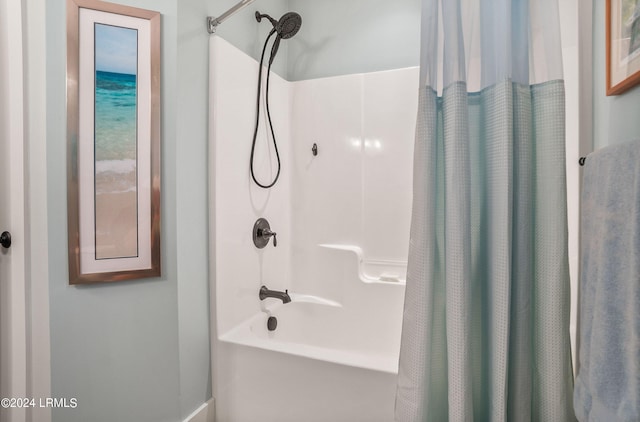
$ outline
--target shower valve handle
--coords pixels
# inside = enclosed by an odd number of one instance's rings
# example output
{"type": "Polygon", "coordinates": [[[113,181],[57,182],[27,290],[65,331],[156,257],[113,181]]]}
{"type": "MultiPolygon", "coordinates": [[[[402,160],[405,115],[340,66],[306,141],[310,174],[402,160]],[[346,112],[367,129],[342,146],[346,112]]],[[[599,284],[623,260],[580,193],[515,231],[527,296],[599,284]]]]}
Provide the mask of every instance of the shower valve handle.
{"type": "Polygon", "coordinates": [[[273,232],[269,229],[262,229],[260,234],[263,239],[269,239],[269,237],[273,237],[273,243],[274,247],[277,247],[277,233],[275,232],[273,232]]]}

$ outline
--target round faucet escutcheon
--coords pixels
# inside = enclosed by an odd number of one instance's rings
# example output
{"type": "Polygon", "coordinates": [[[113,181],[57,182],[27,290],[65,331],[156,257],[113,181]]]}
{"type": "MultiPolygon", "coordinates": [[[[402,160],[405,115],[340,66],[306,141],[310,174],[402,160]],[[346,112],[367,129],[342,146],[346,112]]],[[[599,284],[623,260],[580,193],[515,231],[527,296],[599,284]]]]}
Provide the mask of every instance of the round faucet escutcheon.
{"type": "Polygon", "coordinates": [[[269,223],[265,218],[259,218],[255,223],[252,232],[252,239],[255,246],[259,249],[266,247],[269,242],[270,238],[273,237],[273,246],[276,247],[277,245],[277,233],[272,231],[271,230],[269,223]]]}

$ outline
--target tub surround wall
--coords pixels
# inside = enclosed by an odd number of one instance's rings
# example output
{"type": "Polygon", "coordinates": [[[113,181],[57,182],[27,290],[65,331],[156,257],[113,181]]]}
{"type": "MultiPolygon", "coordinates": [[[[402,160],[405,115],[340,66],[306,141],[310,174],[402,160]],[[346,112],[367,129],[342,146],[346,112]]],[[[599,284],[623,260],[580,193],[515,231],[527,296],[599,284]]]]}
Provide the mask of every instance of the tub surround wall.
{"type": "MultiPolygon", "coordinates": [[[[381,421],[392,420],[410,222],[413,137],[417,110],[418,68],[336,77],[290,83],[274,74],[271,81],[271,110],[282,163],[280,181],[270,190],[259,189],[251,180],[248,166],[254,125],[258,63],[220,37],[211,39],[210,163],[212,240],[216,335],[213,341],[214,390],[217,417],[222,420],[245,421],[349,421],[356,420],[381,421]],[[252,226],[258,217],[266,217],[278,235],[278,246],[257,250],[252,241],[252,226]],[[284,305],[275,299],[259,300],[258,291],[263,283],[271,289],[288,290],[294,302],[284,305]],[[265,321],[270,314],[279,318],[277,331],[268,333],[265,321]],[[318,156],[312,154],[312,144],[318,144],[318,156]]],[[[275,172],[276,160],[266,137],[267,125],[263,115],[255,154],[256,174],[263,183],[275,172]]]]}
{"type": "Polygon", "coordinates": [[[323,281],[323,268],[329,263],[318,260],[320,244],[356,245],[362,249],[365,272],[372,277],[384,276],[405,279],[409,240],[412,189],[413,147],[417,111],[418,67],[390,71],[325,78],[294,83],[292,115],[293,180],[292,185],[293,278],[300,289],[339,301],[343,286],[339,283],[323,281]],[[310,152],[314,142],[318,147],[318,154],[315,158],[310,152]]]}
{"type": "MultiPolygon", "coordinates": [[[[258,188],[251,180],[248,167],[255,117],[255,96],[258,63],[219,36],[212,39],[212,141],[211,157],[214,167],[216,229],[212,231],[216,241],[217,330],[220,337],[259,311],[258,289],[263,284],[273,289],[313,295],[340,302],[343,298],[344,282],[325,276],[332,262],[322,262],[322,244],[355,245],[363,251],[361,261],[353,255],[353,267],[360,265],[372,279],[395,275],[400,285],[404,280],[409,237],[411,200],[413,136],[417,109],[417,68],[346,76],[290,83],[272,74],[271,87],[271,111],[282,164],[280,180],[271,190],[258,188]],[[267,218],[278,235],[278,247],[268,246],[260,251],[253,245],[251,235],[254,222],[261,217],[267,218]],[[312,146],[316,142],[319,154],[313,157],[312,146]]],[[[266,119],[262,116],[255,156],[256,172],[259,180],[266,181],[268,174],[275,174],[276,162],[272,146],[266,137],[266,119]]]]}
{"type": "MultiPolygon", "coordinates": [[[[212,139],[216,140],[210,144],[211,174],[220,175],[211,179],[215,189],[215,198],[213,202],[216,224],[211,233],[216,243],[216,281],[217,328],[220,336],[258,311],[258,292],[261,285],[277,290],[291,289],[289,266],[291,241],[290,228],[290,196],[291,164],[289,123],[290,103],[290,85],[276,74],[271,75],[270,108],[282,164],[279,181],[272,189],[263,189],[255,185],[249,173],[249,160],[254,129],[258,62],[219,37],[213,37],[211,41],[212,66],[211,101],[210,106],[212,139]],[[278,246],[274,248],[272,240],[264,249],[257,249],[252,242],[252,231],[255,221],[263,216],[277,234],[278,246]]],[[[276,173],[276,161],[273,146],[266,136],[267,126],[263,103],[254,163],[257,178],[264,184],[276,173]]]]}

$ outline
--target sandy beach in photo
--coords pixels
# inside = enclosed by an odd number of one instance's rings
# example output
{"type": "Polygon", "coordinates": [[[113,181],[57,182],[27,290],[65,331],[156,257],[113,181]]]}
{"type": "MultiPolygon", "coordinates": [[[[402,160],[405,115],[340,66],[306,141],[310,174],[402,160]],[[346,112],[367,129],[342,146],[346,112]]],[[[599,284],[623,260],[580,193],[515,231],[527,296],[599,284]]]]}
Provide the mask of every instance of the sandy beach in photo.
{"type": "Polygon", "coordinates": [[[138,253],[136,192],[102,193],[96,195],[96,259],[130,257],[136,257],[138,253]]]}

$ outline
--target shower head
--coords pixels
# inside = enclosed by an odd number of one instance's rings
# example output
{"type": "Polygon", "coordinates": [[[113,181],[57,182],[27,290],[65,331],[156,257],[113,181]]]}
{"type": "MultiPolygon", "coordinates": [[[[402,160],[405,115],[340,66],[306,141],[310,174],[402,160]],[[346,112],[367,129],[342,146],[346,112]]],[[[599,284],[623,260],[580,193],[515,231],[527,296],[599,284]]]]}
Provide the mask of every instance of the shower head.
{"type": "Polygon", "coordinates": [[[278,51],[281,39],[288,39],[296,35],[300,28],[302,23],[302,18],[298,13],[292,12],[285,13],[278,22],[267,14],[262,14],[256,10],[255,17],[258,22],[261,22],[262,18],[267,18],[274,27],[269,35],[269,39],[275,31],[277,34],[272,47],[269,63],[271,65],[278,51]]]}
{"type": "Polygon", "coordinates": [[[302,22],[302,18],[298,13],[292,12],[288,12],[282,16],[275,27],[277,32],[280,37],[284,39],[288,39],[294,36],[299,30],[301,26],[302,22]]]}
{"type": "Polygon", "coordinates": [[[255,15],[257,21],[261,22],[262,18],[267,18],[273,26],[279,37],[283,39],[288,39],[294,36],[300,29],[302,22],[302,18],[298,13],[292,12],[285,13],[278,22],[267,14],[261,14],[256,10],[255,15]]]}

